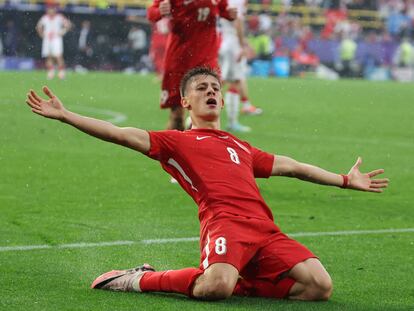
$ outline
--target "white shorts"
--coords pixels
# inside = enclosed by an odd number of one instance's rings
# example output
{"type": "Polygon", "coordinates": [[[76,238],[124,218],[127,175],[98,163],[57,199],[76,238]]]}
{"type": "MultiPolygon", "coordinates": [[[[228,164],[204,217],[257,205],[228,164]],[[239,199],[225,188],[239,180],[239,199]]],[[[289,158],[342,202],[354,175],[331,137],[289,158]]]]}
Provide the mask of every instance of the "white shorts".
{"type": "Polygon", "coordinates": [[[244,80],[246,75],[246,60],[243,58],[240,59],[241,50],[238,44],[234,46],[230,46],[227,44],[221,46],[219,53],[219,61],[222,75],[222,79],[225,81],[231,82],[244,80]]]}
{"type": "Polygon", "coordinates": [[[58,57],[63,55],[63,41],[61,37],[52,40],[44,39],[42,43],[42,57],[58,57]]]}

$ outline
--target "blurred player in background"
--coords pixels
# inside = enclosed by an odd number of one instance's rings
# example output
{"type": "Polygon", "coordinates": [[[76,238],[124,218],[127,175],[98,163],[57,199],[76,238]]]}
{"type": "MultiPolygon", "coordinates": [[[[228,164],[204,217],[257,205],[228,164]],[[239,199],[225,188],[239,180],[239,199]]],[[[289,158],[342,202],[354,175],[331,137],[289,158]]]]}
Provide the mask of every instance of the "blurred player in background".
{"type": "Polygon", "coordinates": [[[158,76],[162,79],[163,74],[164,70],[164,61],[167,44],[168,35],[170,30],[169,29],[169,17],[165,17],[152,24],[152,30],[151,37],[149,54],[153,64],[154,69],[158,76]]]}
{"type": "Polygon", "coordinates": [[[149,264],[129,270],[113,270],[98,277],[92,284],[92,288],[120,291],[151,292],[175,292],[199,299],[210,300],[223,299],[234,295],[303,300],[328,300],[332,292],[332,280],[318,258],[306,247],[282,233],[274,222],[272,213],[260,193],[255,178],[267,178],[271,176],[285,176],[325,185],[379,193],[388,185],[388,179],[373,179],[384,171],[380,169],[365,173],[360,172],[360,157],[347,175],[336,174],[315,166],[299,162],[289,157],[264,152],[228,133],[220,130],[220,115],[224,104],[221,91],[221,83],[218,74],[206,68],[195,68],[185,75],[180,86],[182,106],[189,111],[193,126],[191,130],[183,131],[170,130],[162,131],[149,131],[130,127],[120,128],[108,122],[82,116],[66,110],[62,103],[47,87],[42,88],[48,99],[43,99],[32,90],[27,95],[27,103],[34,113],[63,122],[100,139],[132,149],[160,162],[163,167],[197,203],[200,223],[200,244],[201,258],[199,267],[155,272],[149,264]]]}
{"type": "Polygon", "coordinates": [[[257,115],[262,113],[261,109],[256,107],[251,104],[248,98],[246,76],[247,71],[246,66],[246,56],[247,42],[244,35],[244,19],[246,8],[245,0],[229,0],[229,7],[233,7],[237,9],[237,19],[230,21],[222,18],[220,19],[221,39],[221,43],[219,53],[219,58],[223,81],[229,84],[225,97],[227,117],[227,126],[228,130],[236,132],[250,132],[250,128],[239,123],[239,112],[240,100],[242,100],[242,113],[253,115],[257,115]]]}
{"type": "Polygon", "coordinates": [[[147,17],[152,22],[156,22],[165,17],[170,17],[170,30],[164,63],[164,70],[160,103],[162,109],[170,109],[170,114],[167,129],[174,129],[183,130],[185,112],[180,103],[180,99],[179,85],[182,77],[188,70],[197,66],[206,66],[218,69],[218,36],[216,26],[217,20],[219,16],[232,20],[236,18],[237,12],[234,8],[229,8],[226,0],[154,0],[153,4],[147,9],[147,17]]]}
{"type": "Polygon", "coordinates": [[[55,74],[55,64],[57,65],[58,71],[58,76],[61,80],[65,78],[65,65],[63,57],[63,37],[71,27],[70,21],[60,13],[57,13],[57,9],[55,5],[48,5],[46,12],[37,23],[36,29],[39,35],[42,39],[42,49],[41,56],[46,59],[47,78],[50,79],[54,78],[55,74]]]}
{"type": "Polygon", "coordinates": [[[127,37],[129,45],[129,48],[132,54],[132,64],[129,66],[134,70],[141,70],[142,64],[142,58],[147,52],[147,32],[143,29],[141,25],[137,24],[131,26],[131,27],[127,37]]]}
{"type": "Polygon", "coordinates": [[[85,73],[91,69],[92,64],[94,55],[94,51],[93,44],[94,37],[93,33],[91,29],[91,20],[83,20],[77,34],[78,38],[78,49],[76,59],[75,71],[79,73],[85,73]]]}

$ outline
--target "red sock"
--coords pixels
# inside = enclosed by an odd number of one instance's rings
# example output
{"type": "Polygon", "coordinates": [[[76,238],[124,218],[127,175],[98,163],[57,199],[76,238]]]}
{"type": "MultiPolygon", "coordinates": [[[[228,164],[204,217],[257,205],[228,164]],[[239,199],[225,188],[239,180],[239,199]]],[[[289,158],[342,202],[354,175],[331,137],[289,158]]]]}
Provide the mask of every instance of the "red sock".
{"type": "Polygon", "coordinates": [[[241,101],[244,102],[248,101],[248,97],[247,96],[243,96],[242,98],[241,96],[241,101]]]}
{"type": "Polygon", "coordinates": [[[184,294],[192,297],[191,289],[192,291],[193,284],[197,277],[204,273],[202,270],[194,268],[187,268],[180,270],[170,270],[158,272],[148,272],[144,274],[140,281],[140,287],[143,292],[149,291],[164,292],[171,292],[184,294]]]}
{"type": "Polygon", "coordinates": [[[296,281],[292,278],[286,277],[281,280],[275,284],[271,282],[262,280],[246,280],[242,279],[238,281],[234,290],[233,294],[240,296],[252,296],[261,297],[282,299],[287,297],[291,288],[296,281]]]}
{"type": "Polygon", "coordinates": [[[229,87],[228,91],[229,93],[238,94],[239,93],[237,88],[235,87],[229,87]]]}

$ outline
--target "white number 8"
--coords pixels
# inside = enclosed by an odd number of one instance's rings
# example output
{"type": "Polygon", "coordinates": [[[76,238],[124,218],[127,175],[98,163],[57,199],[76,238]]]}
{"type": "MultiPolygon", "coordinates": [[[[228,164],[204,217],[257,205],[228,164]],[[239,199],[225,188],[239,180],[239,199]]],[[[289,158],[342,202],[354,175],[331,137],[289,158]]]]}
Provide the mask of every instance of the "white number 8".
{"type": "Polygon", "coordinates": [[[225,254],[227,250],[226,243],[226,239],[224,237],[220,237],[216,239],[215,244],[215,250],[216,254],[221,255],[225,254]]]}
{"type": "Polygon", "coordinates": [[[210,8],[208,7],[202,7],[204,8],[199,8],[198,11],[198,16],[197,20],[200,21],[206,21],[208,17],[210,12],[210,8]]]}
{"type": "Polygon", "coordinates": [[[229,152],[230,156],[230,158],[234,163],[239,164],[240,164],[240,161],[237,153],[233,148],[227,147],[227,151],[229,152]]]}

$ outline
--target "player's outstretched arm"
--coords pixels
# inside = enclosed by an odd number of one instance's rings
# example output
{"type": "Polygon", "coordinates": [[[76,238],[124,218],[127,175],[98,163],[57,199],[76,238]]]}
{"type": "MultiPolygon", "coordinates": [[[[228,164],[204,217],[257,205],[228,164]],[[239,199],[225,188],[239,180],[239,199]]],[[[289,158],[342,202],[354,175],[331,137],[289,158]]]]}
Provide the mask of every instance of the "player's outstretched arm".
{"type": "Polygon", "coordinates": [[[333,173],[313,165],[302,163],[285,156],[276,156],[275,159],[272,170],[272,176],[284,176],[293,177],[320,184],[335,186],[357,190],[372,192],[382,192],[388,185],[389,180],[386,178],[374,179],[374,177],[384,172],[384,169],[379,169],[366,173],[361,173],[359,168],[362,163],[362,159],[359,156],[356,162],[347,175],[342,175],[333,173]]]}
{"type": "Polygon", "coordinates": [[[90,135],[106,141],[114,143],[145,153],[149,150],[150,146],[149,133],[141,129],[126,127],[128,128],[121,128],[114,125],[109,122],[87,117],[71,112],[65,108],[60,100],[52,92],[48,87],[43,87],[43,91],[49,99],[42,99],[37,93],[32,90],[31,89],[27,95],[26,103],[30,106],[32,111],[37,114],[47,118],[58,120],[73,126],[78,129],[90,135]]]}

